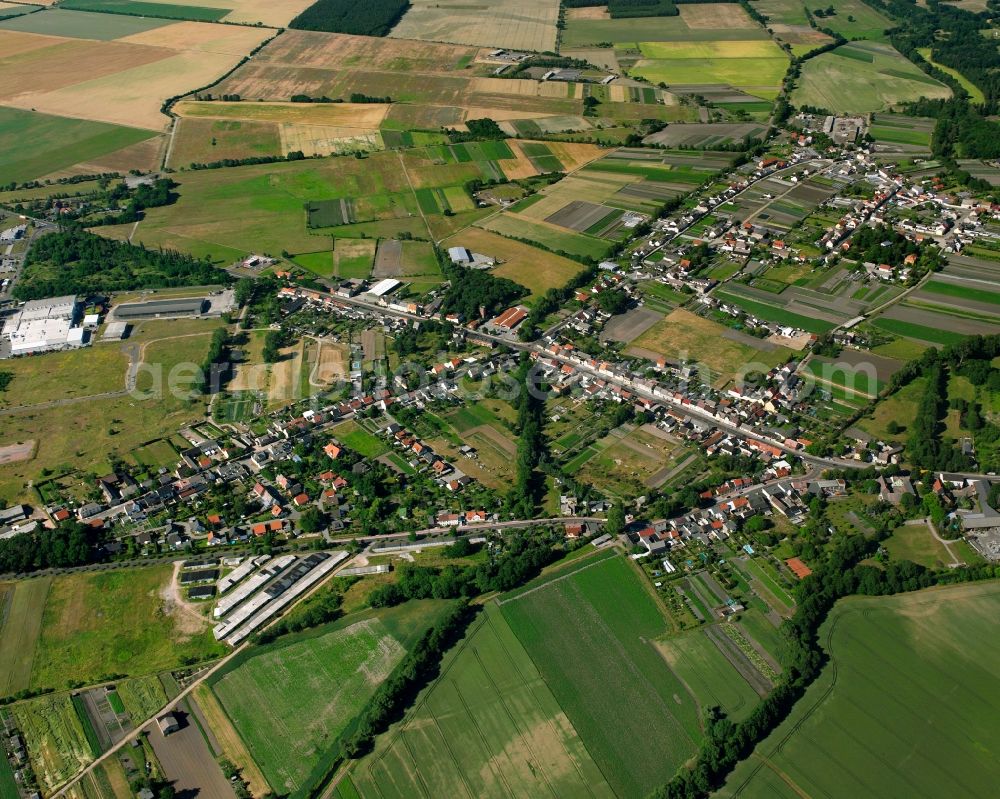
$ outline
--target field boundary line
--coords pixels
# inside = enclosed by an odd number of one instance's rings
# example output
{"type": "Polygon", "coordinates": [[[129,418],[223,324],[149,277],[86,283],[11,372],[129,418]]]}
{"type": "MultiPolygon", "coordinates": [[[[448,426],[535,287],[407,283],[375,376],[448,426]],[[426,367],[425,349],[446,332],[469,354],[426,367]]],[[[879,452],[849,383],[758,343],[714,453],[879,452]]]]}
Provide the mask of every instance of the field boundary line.
{"type": "Polygon", "coordinates": [[[517,595],[504,600],[498,598],[494,600],[499,607],[510,603],[569,578],[579,573],[611,560],[613,557],[604,557],[590,562],[579,568],[569,570],[569,571],[517,595]]]}

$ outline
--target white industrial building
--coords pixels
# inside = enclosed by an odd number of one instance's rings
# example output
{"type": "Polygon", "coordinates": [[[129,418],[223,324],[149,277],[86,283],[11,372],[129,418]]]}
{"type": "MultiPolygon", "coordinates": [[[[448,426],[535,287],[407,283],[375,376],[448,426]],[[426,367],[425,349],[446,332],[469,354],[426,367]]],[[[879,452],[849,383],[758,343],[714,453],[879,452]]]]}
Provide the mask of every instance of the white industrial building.
{"type": "Polygon", "coordinates": [[[381,297],[393,291],[401,285],[401,281],[389,278],[378,281],[365,292],[376,297],[381,297]]]}
{"type": "Polygon", "coordinates": [[[5,322],[2,335],[10,341],[12,356],[23,355],[79,347],[87,343],[88,337],[84,328],[76,327],[79,307],[75,295],[36,300],[27,302],[5,322]]]}

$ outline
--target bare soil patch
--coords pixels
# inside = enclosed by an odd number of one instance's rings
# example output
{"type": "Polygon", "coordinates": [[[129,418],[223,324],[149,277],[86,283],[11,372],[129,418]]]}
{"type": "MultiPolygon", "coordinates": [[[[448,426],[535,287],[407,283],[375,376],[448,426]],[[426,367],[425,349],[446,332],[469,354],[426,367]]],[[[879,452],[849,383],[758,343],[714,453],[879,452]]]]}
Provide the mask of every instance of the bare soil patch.
{"type": "Polygon", "coordinates": [[[33,455],[35,446],[35,440],[30,440],[23,442],[18,442],[14,444],[0,446],[0,465],[5,465],[30,459],[33,455]]]}

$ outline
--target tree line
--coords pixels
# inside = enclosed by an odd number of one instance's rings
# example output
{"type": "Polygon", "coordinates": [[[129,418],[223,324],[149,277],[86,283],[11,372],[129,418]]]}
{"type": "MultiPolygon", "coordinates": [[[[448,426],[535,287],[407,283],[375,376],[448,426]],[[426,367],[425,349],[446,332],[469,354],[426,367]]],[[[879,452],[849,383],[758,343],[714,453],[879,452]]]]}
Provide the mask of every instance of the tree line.
{"type": "Polygon", "coordinates": [[[67,568],[97,561],[96,547],[100,542],[99,534],[91,527],[74,522],[64,524],[50,530],[42,528],[34,532],[20,534],[8,539],[0,539],[0,573],[26,573],[51,568],[67,568]]]}
{"type": "Polygon", "coordinates": [[[485,562],[474,565],[449,565],[442,567],[428,567],[404,563],[398,568],[396,582],[379,586],[369,595],[369,604],[375,608],[395,606],[412,599],[450,599],[464,597],[468,598],[484,593],[510,590],[537,576],[543,567],[554,561],[559,553],[554,547],[555,539],[550,535],[540,535],[522,531],[509,534],[500,546],[494,548],[485,562]]]}

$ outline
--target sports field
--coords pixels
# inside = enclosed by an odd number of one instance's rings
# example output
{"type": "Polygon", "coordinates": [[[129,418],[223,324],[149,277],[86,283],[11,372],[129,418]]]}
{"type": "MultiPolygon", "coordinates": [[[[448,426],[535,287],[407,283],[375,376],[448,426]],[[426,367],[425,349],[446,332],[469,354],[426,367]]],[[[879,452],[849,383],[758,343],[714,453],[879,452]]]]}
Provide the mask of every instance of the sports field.
{"type": "Polygon", "coordinates": [[[5,182],[24,182],[55,173],[72,166],[103,157],[153,137],[154,133],[136,128],[66,118],[8,108],[0,108],[0,170],[5,182]]]}
{"type": "Polygon", "coordinates": [[[500,606],[505,619],[530,656],[607,781],[618,796],[644,796],[692,755],[701,737],[698,705],[653,645],[668,629],[656,600],[624,557],[613,556],[579,569],[561,579],[557,577],[515,593],[500,606]]]}
{"type": "Polygon", "coordinates": [[[145,675],[178,665],[186,658],[201,660],[220,655],[224,649],[213,639],[206,620],[178,606],[168,590],[172,565],[95,573],[78,573],[54,578],[45,603],[40,634],[37,639],[31,675],[31,688],[64,688],[71,682],[91,683],[112,674],[145,675]]]}
{"type": "Polygon", "coordinates": [[[804,62],[800,79],[791,100],[798,105],[806,104],[828,109],[835,113],[863,113],[884,110],[890,106],[924,97],[933,99],[950,97],[950,89],[927,75],[889,45],[872,42],[853,42],[804,62]]]}
{"type": "Polygon", "coordinates": [[[559,6],[558,0],[498,0],[494,2],[479,0],[445,3],[434,0],[413,0],[408,11],[392,31],[391,36],[404,39],[425,40],[521,50],[555,51],[559,6]]]}
{"type": "Polygon", "coordinates": [[[873,798],[890,797],[990,796],[1000,776],[1000,766],[989,745],[1000,733],[1000,699],[995,688],[1000,672],[1000,640],[991,632],[1000,604],[1000,582],[956,586],[882,598],[852,598],[839,602],[821,629],[820,640],[832,660],[794,708],[789,718],[738,767],[718,796],[781,799],[823,795],[873,798]]]}
{"type": "Polygon", "coordinates": [[[420,697],[403,722],[377,740],[375,751],[351,769],[345,781],[357,796],[407,799],[414,796],[441,796],[483,799],[544,795],[572,799],[583,796],[606,799],[616,796],[537,668],[496,604],[487,604],[465,638],[445,658],[439,679],[420,697]]]}
{"type": "Polygon", "coordinates": [[[324,767],[323,758],[379,686],[443,607],[442,602],[430,601],[408,604],[378,613],[368,611],[342,619],[332,625],[279,640],[273,644],[248,652],[211,678],[212,689],[272,787],[282,793],[291,792],[306,784],[313,767],[324,767]]]}

